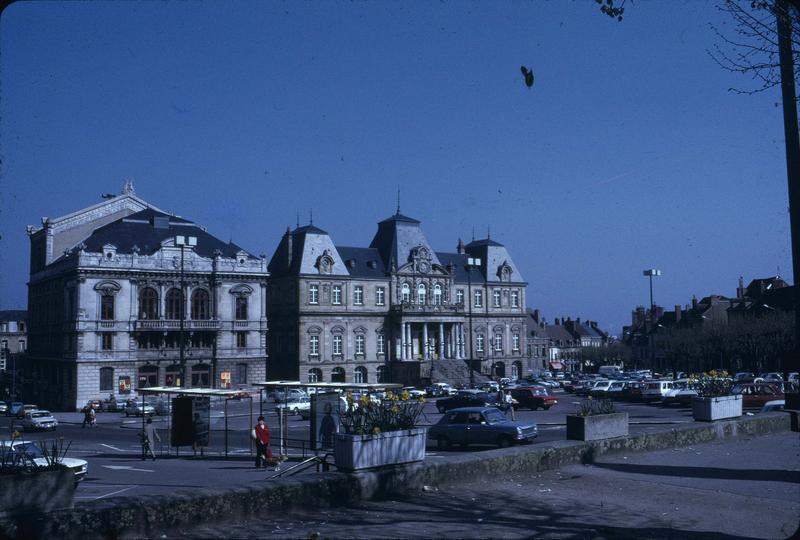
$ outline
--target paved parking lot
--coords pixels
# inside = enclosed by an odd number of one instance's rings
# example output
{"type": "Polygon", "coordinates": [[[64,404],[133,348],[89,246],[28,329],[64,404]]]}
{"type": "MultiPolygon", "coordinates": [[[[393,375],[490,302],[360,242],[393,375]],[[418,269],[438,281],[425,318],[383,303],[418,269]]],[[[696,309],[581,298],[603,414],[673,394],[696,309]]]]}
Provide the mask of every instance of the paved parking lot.
{"type": "MultiPolygon", "coordinates": [[[[209,486],[238,485],[266,481],[274,473],[254,470],[249,435],[249,406],[245,403],[231,403],[228,444],[229,458],[224,460],[224,431],[212,430],[212,444],[205,459],[191,459],[191,448],[182,448],[178,457],[166,444],[167,421],[156,417],[156,424],[160,426],[163,443],[157,450],[160,459],[141,461],[138,435],[142,419],[124,417],[118,413],[98,413],[98,428],[81,428],[81,415],[77,413],[56,414],[62,423],[55,434],[70,442],[69,456],[86,459],[89,463],[89,473],[75,495],[80,499],[87,500],[108,498],[120,495],[141,495],[171,492],[175,489],[209,486]]],[[[691,413],[687,408],[664,408],[658,405],[648,405],[619,403],[616,408],[629,413],[631,434],[664,428],[665,424],[692,422],[691,413]]],[[[547,411],[517,411],[517,420],[538,422],[540,430],[536,445],[565,438],[565,416],[574,411],[579,398],[558,391],[559,404],[547,411]]],[[[289,435],[297,446],[291,450],[297,462],[302,451],[301,443],[307,446],[309,422],[293,416],[289,422],[289,435]]],[[[436,423],[441,416],[432,401],[426,405],[423,423],[436,423]]],[[[273,413],[267,413],[268,422],[273,428],[273,440],[277,439],[277,416],[273,413]]],[[[10,433],[11,420],[3,417],[0,421],[0,433],[10,433]]],[[[51,439],[54,433],[24,434],[29,439],[51,439]]],[[[441,457],[432,441],[429,447],[429,458],[434,459],[441,457]]],[[[453,450],[447,453],[480,452],[490,447],[453,450]]],[[[222,422],[218,418],[213,425],[221,430],[222,422]]],[[[260,408],[254,404],[254,417],[260,408]]],[[[304,474],[313,474],[315,470],[311,469],[304,474]]]]}

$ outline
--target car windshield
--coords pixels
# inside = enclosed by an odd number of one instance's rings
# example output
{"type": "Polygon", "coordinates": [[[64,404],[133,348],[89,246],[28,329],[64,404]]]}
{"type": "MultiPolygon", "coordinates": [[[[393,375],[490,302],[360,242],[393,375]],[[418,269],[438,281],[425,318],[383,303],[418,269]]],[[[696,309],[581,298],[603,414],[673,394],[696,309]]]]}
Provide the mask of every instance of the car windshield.
{"type": "Polygon", "coordinates": [[[32,443],[24,443],[24,444],[15,445],[14,449],[17,453],[25,455],[28,459],[42,458],[43,456],[41,449],[36,445],[32,443]]]}
{"type": "Polygon", "coordinates": [[[506,421],[507,419],[503,413],[496,409],[491,409],[493,410],[488,410],[484,412],[484,416],[487,422],[491,424],[494,423],[506,421]]]}
{"type": "Polygon", "coordinates": [[[50,412],[46,411],[38,411],[40,412],[35,412],[31,414],[32,419],[33,418],[40,418],[49,417],[51,416],[50,412]]]}

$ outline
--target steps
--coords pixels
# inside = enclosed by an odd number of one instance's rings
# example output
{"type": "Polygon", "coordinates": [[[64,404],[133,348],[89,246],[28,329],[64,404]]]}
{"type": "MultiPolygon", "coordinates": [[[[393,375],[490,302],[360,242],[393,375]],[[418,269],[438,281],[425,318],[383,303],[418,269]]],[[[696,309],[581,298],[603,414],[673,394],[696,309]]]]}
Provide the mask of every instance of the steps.
{"type": "MultiPolygon", "coordinates": [[[[431,373],[430,378],[432,382],[442,382],[447,383],[455,387],[459,385],[468,385],[470,382],[470,370],[468,366],[468,361],[457,359],[446,359],[436,359],[431,361],[431,373]]],[[[478,371],[474,371],[474,382],[481,383],[490,380],[489,378],[478,371]]],[[[475,366],[479,365],[478,361],[475,361],[475,366]]]]}

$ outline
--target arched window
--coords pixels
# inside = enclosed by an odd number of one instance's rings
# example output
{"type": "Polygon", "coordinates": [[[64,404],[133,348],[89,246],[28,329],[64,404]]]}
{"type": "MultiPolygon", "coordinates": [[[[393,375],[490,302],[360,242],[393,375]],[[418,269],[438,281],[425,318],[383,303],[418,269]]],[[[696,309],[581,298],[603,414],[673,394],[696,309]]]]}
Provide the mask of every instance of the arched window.
{"type": "Polygon", "coordinates": [[[140,367],[138,371],[138,388],[144,388],[158,386],[158,367],[154,365],[146,365],[140,367]]]}
{"type": "Polygon", "coordinates": [[[152,287],[145,287],[140,291],[139,300],[139,319],[158,319],[159,315],[159,305],[158,293],[152,287]]]}
{"type": "Polygon", "coordinates": [[[331,382],[338,383],[342,383],[346,382],[345,379],[345,373],[344,369],[340,367],[337,367],[332,370],[331,375],[331,382]]]}
{"type": "Polygon", "coordinates": [[[427,290],[425,285],[421,283],[421,284],[418,285],[418,292],[417,290],[418,296],[418,304],[422,305],[426,305],[426,300],[427,290]]]}
{"type": "Polygon", "coordinates": [[[165,370],[165,386],[181,386],[181,382],[180,373],[181,373],[180,366],[176,364],[172,364],[174,365],[167,366],[165,370]]]}
{"type": "Polygon", "coordinates": [[[407,303],[410,302],[410,288],[408,284],[407,283],[403,283],[401,289],[401,299],[403,303],[407,303]]]}
{"type": "Polygon", "coordinates": [[[515,361],[512,365],[511,374],[511,378],[515,380],[521,378],[522,370],[522,363],[519,361],[515,361]]]}
{"type": "Polygon", "coordinates": [[[115,310],[114,308],[115,304],[115,297],[110,294],[103,294],[101,297],[101,320],[114,320],[115,316],[114,314],[115,310]]]}
{"type": "Polygon", "coordinates": [[[502,362],[496,362],[494,365],[494,376],[498,377],[499,378],[505,377],[505,364],[502,362]]]}
{"type": "Polygon", "coordinates": [[[367,370],[364,366],[359,366],[355,368],[354,375],[354,383],[359,384],[367,383],[367,370]]]}
{"type": "Polygon", "coordinates": [[[437,283],[437,284],[434,285],[433,291],[433,295],[434,305],[441,305],[442,303],[442,289],[441,285],[437,283]]]}
{"type": "Polygon", "coordinates": [[[210,319],[210,304],[209,293],[203,289],[197,289],[192,293],[191,300],[191,316],[193,320],[206,320],[210,319]]]}
{"type": "Polygon", "coordinates": [[[248,298],[245,296],[237,296],[235,299],[235,320],[248,320],[248,298]]]}
{"type": "Polygon", "coordinates": [[[309,383],[316,383],[322,381],[322,373],[320,369],[317,368],[313,368],[308,371],[307,379],[309,383]]]}
{"type": "Polygon", "coordinates": [[[176,320],[181,318],[182,308],[181,291],[176,288],[171,288],[166,294],[166,309],[165,318],[169,320],[176,320]]]}
{"type": "Polygon", "coordinates": [[[207,364],[198,364],[191,367],[191,387],[210,387],[210,366],[207,364]]]}
{"type": "Polygon", "coordinates": [[[376,369],[376,373],[377,383],[384,383],[386,382],[385,377],[385,366],[380,365],[376,369]]]}

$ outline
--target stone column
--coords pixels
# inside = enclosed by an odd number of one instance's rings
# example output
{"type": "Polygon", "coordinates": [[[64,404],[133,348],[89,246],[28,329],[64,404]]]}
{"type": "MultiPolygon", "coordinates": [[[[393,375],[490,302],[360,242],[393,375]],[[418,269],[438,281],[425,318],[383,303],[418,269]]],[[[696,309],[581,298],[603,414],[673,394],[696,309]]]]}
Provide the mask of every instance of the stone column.
{"type": "Polygon", "coordinates": [[[412,359],[413,353],[413,349],[411,329],[411,324],[406,322],[405,326],[406,336],[406,360],[412,359]]]}
{"type": "Polygon", "coordinates": [[[429,338],[428,331],[428,324],[426,321],[423,325],[423,335],[424,351],[423,356],[425,360],[429,360],[430,358],[428,342],[429,338]]]}
{"type": "Polygon", "coordinates": [[[440,322],[439,325],[439,357],[440,359],[444,357],[444,323],[440,322]]]}
{"type": "Polygon", "coordinates": [[[406,352],[406,334],[405,323],[400,323],[400,349],[398,353],[398,358],[401,360],[405,360],[406,352]]]}

